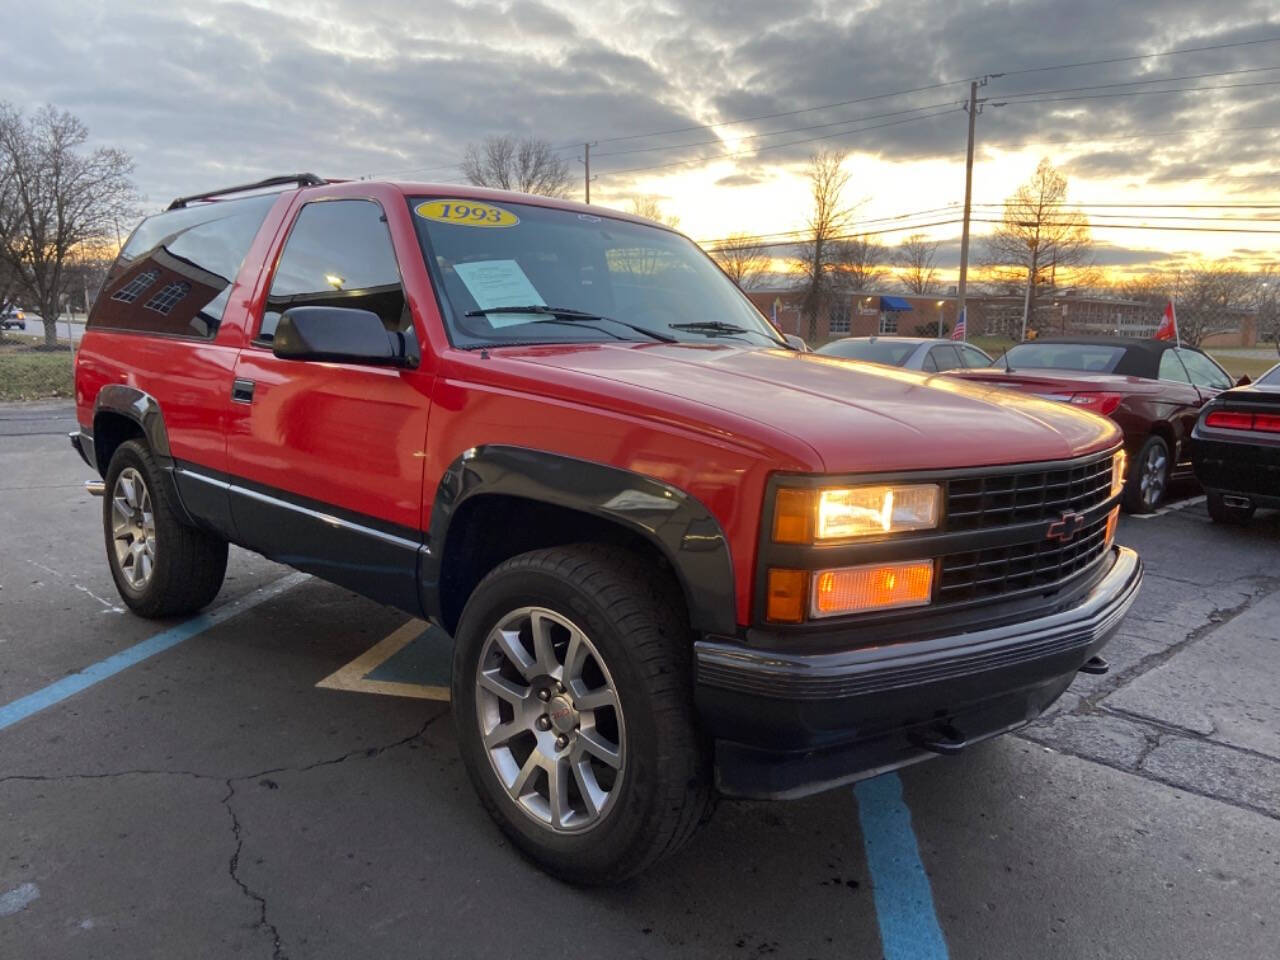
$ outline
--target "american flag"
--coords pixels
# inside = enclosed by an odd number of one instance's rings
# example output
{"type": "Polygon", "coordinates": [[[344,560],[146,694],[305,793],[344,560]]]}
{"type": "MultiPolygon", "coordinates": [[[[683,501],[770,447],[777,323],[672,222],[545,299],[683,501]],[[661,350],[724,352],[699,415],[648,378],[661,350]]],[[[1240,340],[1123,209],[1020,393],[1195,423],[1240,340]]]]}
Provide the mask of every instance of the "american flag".
{"type": "Polygon", "coordinates": [[[961,309],[954,329],[951,334],[951,339],[963,341],[966,340],[966,319],[967,307],[961,309]]]}

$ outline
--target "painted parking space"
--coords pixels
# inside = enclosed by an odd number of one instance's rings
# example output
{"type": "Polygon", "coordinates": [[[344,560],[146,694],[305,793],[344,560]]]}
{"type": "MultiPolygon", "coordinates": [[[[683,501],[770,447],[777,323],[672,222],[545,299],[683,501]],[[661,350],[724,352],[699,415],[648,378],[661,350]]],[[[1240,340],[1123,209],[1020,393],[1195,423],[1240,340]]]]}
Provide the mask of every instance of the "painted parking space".
{"type": "Polygon", "coordinates": [[[453,640],[443,629],[414,618],[355,659],[319,682],[317,688],[444,701],[450,700],[450,675],[453,647],[453,640]]]}

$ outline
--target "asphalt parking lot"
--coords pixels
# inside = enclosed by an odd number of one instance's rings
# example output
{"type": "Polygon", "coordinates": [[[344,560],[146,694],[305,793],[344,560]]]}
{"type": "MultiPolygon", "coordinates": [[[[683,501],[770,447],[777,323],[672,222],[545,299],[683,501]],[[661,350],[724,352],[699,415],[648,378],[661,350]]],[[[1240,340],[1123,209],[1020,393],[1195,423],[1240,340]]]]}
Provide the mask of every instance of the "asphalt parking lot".
{"type": "Polygon", "coordinates": [[[431,673],[441,639],[405,626],[406,616],[236,549],[225,588],[211,611],[184,623],[148,623],[120,610],[103,555],[98,502],[80,489],[87,472],[68,446],[69,407],[0,407],[0,957],[502,957],[520,955],[639,957],[1140,958],[1277,957],[1280,923],[1280,514],[1262,514],[1245,530],[1215,527],[1195,498],[1157,517],[1124,519],[1118,538],[1144,555],[1148,581],[1108,653],[1110,674],[1080,677],[1050,716],[1017,734],[850,789],[783,804],[726,802],[692,845],[628,886],[608,891],[580,891],[549,879],[510,850],[476,802],[457,757],[447,705],[378,673],[370,648],[406,651],[404,670],[431,673]]]}

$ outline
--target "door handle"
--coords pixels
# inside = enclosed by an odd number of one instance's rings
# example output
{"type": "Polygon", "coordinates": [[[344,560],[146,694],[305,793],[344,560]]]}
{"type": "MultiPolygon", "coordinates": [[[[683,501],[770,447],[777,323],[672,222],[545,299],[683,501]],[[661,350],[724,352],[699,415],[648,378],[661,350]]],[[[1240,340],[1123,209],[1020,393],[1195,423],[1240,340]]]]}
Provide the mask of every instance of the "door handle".
{"type": "Polygon", "coordinates": [[[255,381],[244,379],[235,379],[232,386],[231,395],[233,402],[249,404],[253,399],[255,385],[255,381]]]}

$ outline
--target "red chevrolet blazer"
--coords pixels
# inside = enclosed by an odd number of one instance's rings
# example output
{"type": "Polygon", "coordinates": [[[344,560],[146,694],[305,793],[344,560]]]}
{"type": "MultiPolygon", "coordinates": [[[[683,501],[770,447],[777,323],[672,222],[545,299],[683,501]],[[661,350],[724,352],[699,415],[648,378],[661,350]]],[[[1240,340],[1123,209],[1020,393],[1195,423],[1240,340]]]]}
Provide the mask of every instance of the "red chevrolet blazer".
{"type": "Polygon", "coordinates": [[[453,706],[460,750],[484,805],[518,846],[550,872],[576,882],[611,883],[637,872],[689,839],[716,794],[763,798],[795,797],[946,753],[1030,722],[1082,671],[1105,670],[1098,653],[1133,601],[1143,573],[1136,554],[1113,543],[1124,470],[1120,431],[1109,421],[1071,406],[956,380],[793,351],[698,246],[672,229],[593,206],[467,187],[371,182],[330,183],[305,174],[181,199],[135,228],[95,304],[76,364],[77,450],[103,479],[106,554],[122,599],[142,617],[188,614],[216,597],[232,542],[442,625],[454,637],[453,706]]]}

